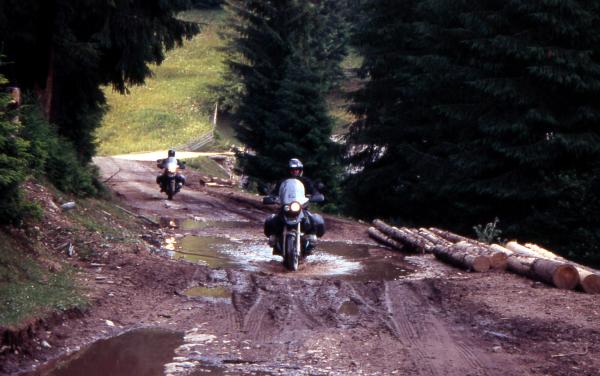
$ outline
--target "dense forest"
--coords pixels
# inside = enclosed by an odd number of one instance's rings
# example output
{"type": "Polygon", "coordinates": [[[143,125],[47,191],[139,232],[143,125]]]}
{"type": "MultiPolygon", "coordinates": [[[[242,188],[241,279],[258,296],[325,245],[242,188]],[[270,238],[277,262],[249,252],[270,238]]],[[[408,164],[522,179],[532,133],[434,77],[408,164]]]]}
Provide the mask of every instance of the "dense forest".
{"type": "Polygon", "coordinates": [[[88,163],[94,154],[94,131],[106,107],[100,85],[110,85],[124,93],[130,85],[141,84],[150,73],[148,63],[161,63],[164,53],[199,31],[199,26],[176,19],[177,12],[190,6],[205,7],[223,6],[228,13],[226,82],[222,88],[224,108],[235,119],[238,136],[248,149],[238,154],[240,167],[259,187],[285,176],[285,161],[293,156],[304,160],[307,175],[323,183],[329,201],[326,209],[368,219],[381,216],[401,224],[440,226],[472,236],[473,227],[498,220],[502,238],[517,237],[547,245],[568,256],[595,262],[600,258],[600,49],[600,4],[594,1],[456,0],[292,0],[270,1],[249,0],[211,1],[122,1],[88,0],[76,3],[64,1],[6,0],[0,3],[0,73],[8,80],[1,85],[22,87],[26,105],[21,107],[18,122],[13,121],[16,114],[3,103],[0,123],[1,217],[12,223],[34,209],[20,203],[17,188],[29,169],[46,174],[63,189],[93,194],[100,188],[88,163]],[[363,58],[354,90],[347,92],[348,109],[356,118],[347,128],[343,142],[334,141],[325,98],[349,77],[340,64],[351,49],[363,58]],[[68,185],[64,176],[74,177],[68,185]]]}

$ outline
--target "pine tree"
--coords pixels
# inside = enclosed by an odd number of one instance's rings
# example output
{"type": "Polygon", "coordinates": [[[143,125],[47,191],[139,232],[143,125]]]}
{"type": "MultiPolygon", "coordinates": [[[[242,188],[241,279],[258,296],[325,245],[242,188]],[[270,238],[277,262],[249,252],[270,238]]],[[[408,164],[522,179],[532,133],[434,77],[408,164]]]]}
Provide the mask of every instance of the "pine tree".
{"type": "Polygon", "coordinates": [[[470,83],[480,94],[482,111],[478,118],[477,131],[472,150],[456,161],[466,178],[463,194],[473,200],[488,202],[472,217],[481,219],[484,211],[497,214],[508,226],[509,233],[541,242],[546,242],[580,254],[594,248],[599,254],[600,227],[598,217],[592,213],[600,207],[598,188],[600,160],[600,103],[596,100],[600,94],[600,58],[597,47],[599,41],[600,5],[592,1],[574,1],[566,2],[544,1],[534,2],[515,0],[507,2],[483,2],[483,17],[475,18],[470,27],[480,37],[466,44],[473,64],[485,69],[483,78],[470,83]],[[578,242],[565,241],[564,232],[577,233],[578,242]]]}
{"type": "Polygon", "coordinates": [[[460,19],[453,10],[462,4],[453,1],[421,2],[408,0],[396,2],[382,0],[366,4],[365,17],[352,42],[365,57],[360,73],[366,80],[364,86],[354,93],[351,110],[359,119],[352,128],[349,139],[350,162],[359,172],[347,179],[347,194],[350,199],[352,213],[359,215],[397,217],[415,223],[422,221],[437,221],[445,218],[449,209],[443,205],[448,196],[441,194],[445,182],[453,178],[454,172],[446,166],[469,128],[464,126],[472,120],[469,90],[463,82],[469,77],[477,77],[477,72],[464,66],[456,55],[463,38],[468,37],[460,26],[460,19]]]}
{"type": "Polygon", "coordinates": [[[272,2],[242,0],[229,3],[229,10],[238,18],[231,41],[232,58],[228,62],[231,70],[243,84],[244,89],[236,115],[239,120],[238,137],[252,152],[240,154],[239,161],[245,172],[259,182],[274,182],[284,177],[287,160],[293,157],[303,158],[308,176],[320,178],[334,191],[336,170],[334,160],[335,148],[331,140],[331,123],[326,114],[324,93],[333,83],[328,76],[334,60],[341,58],[331,45],[319,44],[315,41],[322,29],[320,12],[323,8],[313,4],[296,0],[272,2]]]}
{"type": "MultiPolygon", "coordinates": [[[[0,222],[4,223],[19,222],[23,213],[23,208],[19,185],[25,178],[27,174],[27,166],[29,157],[28,150],[28,143],[20,135],[20,124],[14,120],[14,114],[8,109],[11,98],[4,92],[0,92],[0,222]]],[[[7,80],[0,74],[0,87],[7,84],[7,80]]]]}
{"type": "Polygon", "coordinates": [[[175,19],[175,12],[182,10],[189,4],[186,0],[174,0],[130,1],[86,0],[74,2],[65,0],[40,1],[32,0],[6,0],[0,3],[0,10],[5,22],[0,23],[0,39],[8,60],[12,63],[6,71],[9,78],[24,89],[36,92],[48,119],[58,125],[59,131],[76,145],[82,161],[87,163],[94,152],[94,131],[104,110],[105,98],[99,86],[110,84],[117,90],[124,92],[127,85],[140,84],[150,73],[147,63],[160,63],[164,58],[164,50],[181,43],[183,38],[192,36],[198,29],[197,25],[175,19]]]}
{"type": "Polygon", "coordinates": [[[503,233],[582,254],[584,250],[596,249],[600,238],[598,216],[593,214],[600,206],[598,193],[600,145],[598,102],[600,63],[597,47],[600,34],[596,31],[600,18],[599,5],[590,1],[557,2],[553,1],[419,1],[392,2],[374,1],[363,30],[355,40],[365,55],[364,74],[370,80],[355,95],[354,113],[363,119],[355,125],[350,139],[355,151],[351,160],[361,171],[349,180],[348,191],[357,213],[368,216],[383,215],[418,224],[439,225],[468,234],[473,225],[488,222],[497,215],[505,227],[503,233]],[[564,237],[565,232],[576,233],[577,241],[564,237]]]}

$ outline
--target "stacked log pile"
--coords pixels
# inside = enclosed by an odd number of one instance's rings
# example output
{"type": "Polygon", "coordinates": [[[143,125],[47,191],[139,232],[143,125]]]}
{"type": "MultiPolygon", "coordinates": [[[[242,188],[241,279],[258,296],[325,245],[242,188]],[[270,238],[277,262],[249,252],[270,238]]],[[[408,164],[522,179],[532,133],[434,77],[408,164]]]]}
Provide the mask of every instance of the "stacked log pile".
{"type": "Polygon", "coordinates": [[[213,187],[231,187],[235,185],[235,181],[231,179],[223,179],[218,177],[210,176],[201,176],[199,179],[200,185],[204,186],[213,187]]]}
{"type": "Polygon", "coordinates": [[[600,273],[584,266],[573,263],[543,248],[533,244],[522,245],[514,241],[509,242],[505,245],[483,243],[454,233],[435,228],[412,228],[391,226],[380,220],[373,220],[373,227],[369,228],[369,236],[378,242],[394,249],[412,252],[432,253],[438,259],[463,269],[478,272],[484,272],[490,269],[505,270],[563,289],[572,289],[578,286],[587,293],[600,293],[600,273]]]}

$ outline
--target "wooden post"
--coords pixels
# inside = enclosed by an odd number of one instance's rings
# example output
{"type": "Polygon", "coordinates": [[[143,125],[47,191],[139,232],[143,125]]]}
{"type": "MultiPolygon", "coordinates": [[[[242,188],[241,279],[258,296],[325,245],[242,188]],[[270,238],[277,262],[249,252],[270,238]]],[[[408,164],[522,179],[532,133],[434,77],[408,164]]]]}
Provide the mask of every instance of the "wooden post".
{"type": "Polygon", "coordinates": [[[216,128],[217,124],[218,110],[218,100],[215,105],[215,107],[213,119],[213,133],[216,128]]]}

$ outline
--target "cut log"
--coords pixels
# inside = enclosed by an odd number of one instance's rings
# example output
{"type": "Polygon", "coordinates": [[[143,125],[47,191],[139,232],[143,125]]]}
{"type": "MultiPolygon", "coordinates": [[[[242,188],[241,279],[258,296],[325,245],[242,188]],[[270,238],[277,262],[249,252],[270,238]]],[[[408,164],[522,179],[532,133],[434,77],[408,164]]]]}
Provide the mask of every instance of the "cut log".
{"type": "Polygon", "coordinates": [[[490,262],[488,257],[470,254],[463,251],[441,246],[435,246],[432,250],[436,258],[467,270],[472,270],[478,272],[484,272],[490,269],[490,262]]]}
{"type": "Polygon", "coordinates": [[[404,250],[413,252],[423,250],[422,244],[418,242],[409,234],[401,230],[396,227],[389,226],[384,222],[378,219],[373,220],[373,225],[380,231],[389,237],[400,242],[405,246],[404,250]]]}
{"type": "Polygon", "coordinates": [[[403,247],[402,244],[387,236],[375,228],[371,226],[368,230],[368,235],[379,243],[394,249],[398,250],[402,250],[403,247]]]}
{"type": "MultiPolygon", "coordinates": [[[[570,262],[576,269],[579,275],[579,285],[584,292],[592,294],[600,294],[600,274],[585,266],[570,262]]],[[[569,262],[569,261],[558,255],[550,251],[535,244],[530,243],[526,243],[525,246],[542,257],[548,259],[564,262],[569,262]]]]}
{"type": "Polygon", "coordinates": [[[507,268],[508,261],[508,257],[505,253],[493,250],[492,248],[486,246],[482,246],[465,241],[460,241],[453,246],[453,248],[459,249],[469,253],[472,253],[488,257],[490,260],[490,268],[495,269],[503,270],[507,268]]]}
{"type": "Polygon", "coordinates": [[[531,257],[538,258],[541,256],[540,255],[528,248],[520,244],[515,241],[511,241],[506,244],[506,248],[507,248],[515,253],[526,256],[531,257]]]}
{"type": "Polygon", "coordinates": [[[508,256],[513,255],[514,253],[513,251],[498,244],[491,244],[489,247],[494,250],[498,252],[501,252],[507,255],[508,256]]]}
{"type": "Polygon", "coordinates": [[[425,228],[421,228],[417,231],[421,236],[428,240],[432,243],[437,245],[448,246],[452,245],[452,242],[449,241],[439,236],[425,228]]]}
{"type": "Polygon", "coordinates": [[[579,276],[577,270],[572,265],[552,260],[521,255],[519,254],[514,254],[508,258],[508,269],[513,272],[530,278],[538,280],[562,289],[572,289],[576,287],[579,281],[579,276]]]}
{"type": "Polygon", "coordinates": [[[463,236],[447,231],[442,230],[437,228],[432,227],[428,229],[433,233],[445,239],[454,243],[456,243],[462,241],[472,241],[472,239],[467,238],[463,236]]]}
{"type": "Polygon", "coordinates": [[[436,243],[431,242],[431,241],[424,237],[419,233],[417,229],[404,227],[399,229],[406,234],[404,235],[410,236],[412,237],[414,242],[416,242],[423,251],[431,252],[436,243]]]}

